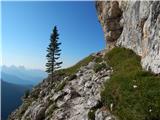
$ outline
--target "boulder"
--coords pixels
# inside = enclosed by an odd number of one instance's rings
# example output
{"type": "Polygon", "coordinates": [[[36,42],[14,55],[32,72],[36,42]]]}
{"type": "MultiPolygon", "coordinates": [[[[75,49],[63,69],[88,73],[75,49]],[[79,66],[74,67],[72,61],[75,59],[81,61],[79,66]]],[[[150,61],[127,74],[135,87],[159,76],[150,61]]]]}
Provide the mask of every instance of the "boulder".
{"type": "Polygon", "coordinates": [[[87,66],[88,69],[93,69],[96,63],[94,62],[89,62],[89,64],[87,66]]]}
{"type": "Polygon", "coordinates": [[[94,107],[98,104],[98,100],[93,97],[92,97],[88,99],[87,103],[87,107],[91,108],[94,107]]]}
{"type": "Polygon", "coordinates": [[[32,109],[31,116],[32,120],[43,120],[45,116],[45,112],[46,108],[43,104],[38,104],[40,105],[34,106],[36,107],[32,109]]]}
{"type": "Polygon", "coordinates": [[[64,96],[65,93],[62,91],[57,91],[59,92],[55,93],[51,99],[51,100],[55,101],[63,96],[64,96]]]}
{"type": "Polygon", "coordinates": [[[61,100],[57,100],[56,105],[58,105],[56,106],[60,108],[61,107],[65,105],[65,101],[61,100]]]}

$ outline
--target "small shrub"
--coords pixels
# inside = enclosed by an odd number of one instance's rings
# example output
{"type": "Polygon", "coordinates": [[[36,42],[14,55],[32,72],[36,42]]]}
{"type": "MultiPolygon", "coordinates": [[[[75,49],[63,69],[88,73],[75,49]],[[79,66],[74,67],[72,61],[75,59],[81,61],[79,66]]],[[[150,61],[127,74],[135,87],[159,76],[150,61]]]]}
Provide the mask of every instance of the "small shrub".
{"type": "Polygon", "coordinates": [[[96,110],[102,107],[103,105],[101,101],[98,101],[98,104],[96,106],[92,107],[88,113],[88,119],[91,120],[95,120],[95,114],[96,110]]]}
{"type": "Polygon", "coordinates": [[[36,89],[30,93],[31,98],[35,99],[34,100],[38,99],[39,95],[40,89],[36,89]]]}
{"type": "Polygon", "coordinates": [[[74,74],[72,75],[67,79],[70,81],[77,78],[77,75],[74,74]]]}
{"type": "Polygon", "coordinates": [[[100,101],[98,101],[97,105],[92,108],[93,109],[97,109],[102,107],[103,105],[104,104],[100,101]]]}
{"type": "Polygon", "coordinates": [[[103,58],[101,57],[95,57],[95,62],[97,63],[101,63],[103,60],[103,58]]]}
{"type": "Polygon", "coordinates": [[[26,90],[24,96],[23,97],[24,99],[28,98],[29,94],[30,94],[30,90],[26,90]]]}
{"type": "Polygon", "coordinates": [[[95,120],[95,115],[96,109],[91,109],[88,113],[88,119],[91,120],[95,120]]]}
{"type": "Polygon", "coordinates": [[[101,70],[106,68],[106,64],[104,63],[97,63],[94,67],[94,71],[97,72],[101,70]]]}

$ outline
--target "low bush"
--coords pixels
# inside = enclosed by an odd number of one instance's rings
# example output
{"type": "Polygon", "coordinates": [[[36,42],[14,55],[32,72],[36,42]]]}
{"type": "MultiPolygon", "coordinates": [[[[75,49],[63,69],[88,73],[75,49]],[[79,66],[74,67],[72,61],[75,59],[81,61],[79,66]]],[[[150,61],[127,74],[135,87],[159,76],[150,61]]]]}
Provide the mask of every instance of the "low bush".
{"type": "Polygon", "coordinates": [[[91,120],[95,120],[95,115],[96,109],[91,109],[88,113],[88,119],[91,120]]]}
{"type": "Polygon", "coordinates": [[[39,98],[39,94],[41,90],[38,88],[34,90],[30,93],[30,97],[34,99],[35,100],[39,98]]]}
{"type": "Polygon", "coordinates": [[[95,57],[95,59],[94,59],[96,63],[100,63],[104,60],[103,59],[102,57],[95,57]]]}
{"type": "Polygon", "coordinates": [[[77,78],[77,75],[75,74],[71,75],[70,75],[68,79],[70,81],[77,78]]]}
{"type": "Polygon", "coordinates": [[[98,101],[98,104],[96,106],[92,107],[88,113],[88,119],[91,120],[95,120],[95,114],[96,110],[102,107],[103,105],[101,101],[98,101]]]}
{"type": "Polygon", "coordinates": [[[94,71],[97,72],[101,70],[106,68],[106,64],[104,63],[97,63],[94,67],[94,71]]]}
{"type": "Polygon", "coordinates": [[[23,99],[29,98],[28,97],[30,93],[30,90],[26,90],[24,94],[23,99]]]}

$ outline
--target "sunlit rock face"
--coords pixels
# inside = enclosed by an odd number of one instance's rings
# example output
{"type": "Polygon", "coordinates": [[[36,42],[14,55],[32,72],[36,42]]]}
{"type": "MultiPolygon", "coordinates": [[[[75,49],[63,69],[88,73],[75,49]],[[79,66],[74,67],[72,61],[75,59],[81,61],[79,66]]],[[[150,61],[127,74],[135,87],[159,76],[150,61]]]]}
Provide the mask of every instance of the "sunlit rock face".
{"type": "MultiPolygon", "coordinates": [[[[55,74],[53,80],[49,77],[32,89],[32,90],[27,97],[23,99],[23,104],[18,108],[10,115],[8,120],[89,120],[89,118],[88,114],[91,110],[92,108],[96,108],[96,109],[95,113],[93,113],[95,116],[95,120],[117,120],[115,116],[111,115],[109,111],[103,106],[102,107],[101,96],[100,94],[104,87],[104,83],[108,81],[109,81],[110,77],[113,72],[112,68],[104,61],[103,61],[98,64],[105,64],[106,68],[104,70],[104,68],[96,72],[95,71],[94,69],[97,64],[95,60],[89,62],[86,66],[81,66],[79,70],[73,75],[69,75],[55,74]]],[[[94,55],[96,59],[96,56],[103,56],[103,53],[99,53],[94,55]]]]}
{"type": "Polygon", "coordinates": [[[132,49],[133,50],[139,55],[142,57],[141,63],[143,68],[149,71],[151,71],[159,75],[160,71],[160,1],[107,1],[96,1],[96,6],[98,18],[102,26],[104,33],[105,38],[107,42],[107,49],[111,49],[115,46],[120,46],[132,49]]]}

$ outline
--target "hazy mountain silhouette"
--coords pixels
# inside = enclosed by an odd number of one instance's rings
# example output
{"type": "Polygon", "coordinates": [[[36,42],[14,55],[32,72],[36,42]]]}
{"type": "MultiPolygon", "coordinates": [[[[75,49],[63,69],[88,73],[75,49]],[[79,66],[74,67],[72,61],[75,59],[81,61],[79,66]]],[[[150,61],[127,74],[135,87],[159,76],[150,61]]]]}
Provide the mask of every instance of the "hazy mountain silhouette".
{"type": "Polygon", "coordinates": [[[2,80],[1,83],[1,104],[2,102],[1,107],[2,107],[1,110],[1,118],[2,120],[6,120],[9,114],[13,111],[22,103],[21,98],[24,94],[25,91],[32,88],[32,86],[28,85],[18,85],[6,82],[2,80]]]}
{"type": "Polygon", "coordinates": [[[47,73],[44,72],[44,71],[36,69],[26,69],[26,68],[22,66],[18,67],[14,66],[6,67],[8,66],[3,66],[1,67],[2,71],[2,78],[3,80],[11,83],[20,84],[34,84],[34,85],[38,83],[44,79],[46,76],[47,78],[47,73]]]}
{"type": "Polygon", "coordinates": [[[22,79],[16,76],[4,73],[3,71],[1,74],[2,79],[7,82],[15,84],[24,85],[32,85],[36,83],[34,81],[22,79]]]}

